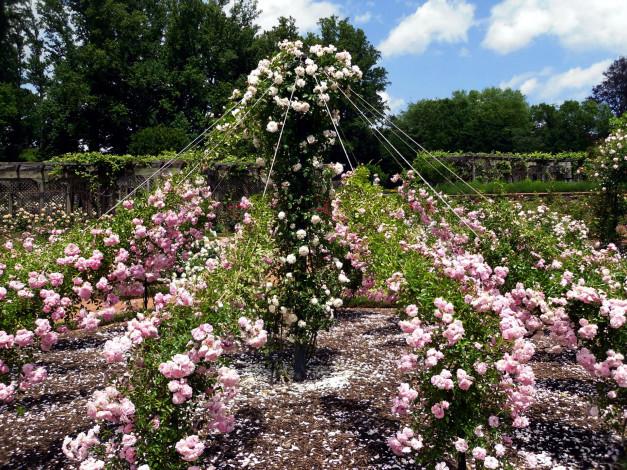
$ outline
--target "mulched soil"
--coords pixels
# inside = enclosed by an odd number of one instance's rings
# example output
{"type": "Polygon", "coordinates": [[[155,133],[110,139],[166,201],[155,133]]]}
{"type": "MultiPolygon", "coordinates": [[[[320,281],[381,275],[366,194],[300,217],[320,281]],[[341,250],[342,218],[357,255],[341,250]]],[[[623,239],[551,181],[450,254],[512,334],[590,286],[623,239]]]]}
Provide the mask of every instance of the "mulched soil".
{"type": "MultiPolygon", "coordinates": [[[[330,331],[320,335],[318,352],[308,367],[309,380],[298,383],[270,383],[270,371],[259,356],[248,354],[233,355],[233,364],[241,376],[241,391],[235,402],[236,429],[229,435],[220,435],[208,440],[206,456],[216,469],[414,469],[410,460],[395,456],[387,448],[386,439],[403,425],[403,420],[389,412],[400,380],[396,364],[405,346],[404,338],[397,326],[398,319],[390,309],[347,309],[339,313],[337,322],[330,331]]],[[[105,341],[123,331],[124,326],[119,324],[101,328],[95,332],[76,331],[66,334],[40,362],[48,369],[49,379],[41,386],[28,391],[20,403],[20,409],[15,405],[0,405],[0,469],[76,469],[76,465],[65,458],[60,449],[64,437],[86,431],[94,424],[85,414],[85,404],[94,391],[102,388],[120,370],[108,366],[98,351],[105,341]]],[[[517,449],[537,454],[538,468],[569,469],[619,469],[620,442],[616,436],[602,429],[600,419],[590,417],[586,412],[586,395],[594,391],[594,382],[576,362],[572,353],[549,355],[540,351],[531,363],[538,381],[538,399],[529,414],[531,426],[513,435],[517,449]]],[[[539,336],[537,346],[545,346],[546,340],[539,336]]]]}

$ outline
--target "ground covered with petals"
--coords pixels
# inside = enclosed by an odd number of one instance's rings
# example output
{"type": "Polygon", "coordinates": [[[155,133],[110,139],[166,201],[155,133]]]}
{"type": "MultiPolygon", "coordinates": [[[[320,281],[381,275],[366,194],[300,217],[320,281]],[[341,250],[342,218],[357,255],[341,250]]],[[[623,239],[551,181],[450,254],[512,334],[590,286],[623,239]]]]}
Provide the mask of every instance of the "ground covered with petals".
{"type": "MultiPolygon", "coordinates": [[[[216,469],[258,468],[329,469],[398,469],[413,468],[409,460],[393,455],[384,438],[392,434],[403,424],[390,410],[400,379],[396,361],[407,344],[397,324],[399,319],[392,309],[347,309],[339,312],[337,321],[330,331],[320,334],[318,351],[310,363],[308,380],[300,383],[270,383],[270,374],[261,355],[239,354],[232,356],[232,364],[241,376],[241,392],[235,401],[235,430],[228,436],[216,435],[204,452],[216,469]]],[[[19,409],[12,405],[0,405],[0,469],[76,469],[60,451],[64,437],[89,429],[93,424],[84,413],[86,400],[118,371],[107,364],[100,352],[104,342],[122,331],[122,325],[111,325],[90,333],[79,331],[66,334],[43,358],[52,380],[27,392],[19,409]]],[[[539,349],[531,363],[538,381],[538,400],[529,414],[531,425],[513,436],[517,449],[535,454],[538,468],[584,469],[617,469],[619,443],[616,437],[602,429],[600,419],[588,415],[586,395],[594,391],[594,382],[577,363],[574,354],[564,353],[553,355],[543,352],[551,345],[540,332],[533,340],[539,349]]]]}

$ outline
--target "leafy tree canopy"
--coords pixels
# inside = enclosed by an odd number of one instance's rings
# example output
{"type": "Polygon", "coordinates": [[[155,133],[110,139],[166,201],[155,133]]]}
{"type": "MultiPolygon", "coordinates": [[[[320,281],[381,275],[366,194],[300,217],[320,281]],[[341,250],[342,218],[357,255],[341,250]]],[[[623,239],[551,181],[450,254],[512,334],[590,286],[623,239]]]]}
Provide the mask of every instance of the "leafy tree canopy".
{"type": "Polygon", "coordinates": [[[592,99],[599,103],[606,103],[616,116],[620,116],[627,111],[627,57],[618,57],[603,74],[605,77],[602,82],[594,87],[592,91],[592,99]]]}
{"type": "MultiPolygon", "coordinates": [[[[441,150],[452,152],[469,152],[488,153],[492,152],[527,153],[538,151],[556,153],[568,151],[585,151],[594,146],[595,142],[607,135],[609,131],[611,112],[607,105],[588,100],[584,102],[568,101],[559,106],[544,103],[529,106],[524,95],[519,90],[487,88],[482,91],[455,91],[451,98],[424,100],[410,104],[406,110],[393,118],[397,125],[430,151],[441,150]]],[[[391,134],[390,138],[400,150],[404,145],[391,134]]]]}

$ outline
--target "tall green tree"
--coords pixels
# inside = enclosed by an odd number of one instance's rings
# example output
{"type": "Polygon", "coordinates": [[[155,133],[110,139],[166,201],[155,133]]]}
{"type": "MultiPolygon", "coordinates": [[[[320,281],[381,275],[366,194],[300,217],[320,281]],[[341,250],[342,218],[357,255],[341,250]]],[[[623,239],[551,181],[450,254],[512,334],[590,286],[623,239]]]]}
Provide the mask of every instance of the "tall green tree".
{"type": "Polygon", "coordinates": [[[284,40],[294,41],[299,40],[303,40],[303,38],[300,34],[296,25],[296,21],[294,17],[287,17],[281,16],[278,20],[278,25],[274,26],[272,29],[261,32],[255,40],[255,45],[257,52],[258,59],[262,59],[267,57],[274,56],[277,52],[277,44],[284,40]]]}
{"type": "Polygon", "coordinates": [[[253,24],[258,14],[255,0],[236,0],[227,13],[228,0],[42,0],[41,10],[48,38],[46,52],[55,79],[46,91],[46,101],[43,106],[46,141],[44,147],[47,156],[84,149],[126,153],[135,135],[147,129],[177,138],[163,140],[165,149],[179,143],[181,134],[195,135],[205,128],[213,115],[219,114],[239,78],[254,66],[254,39],[258,28],[253,24]]]}
{"type": "Polygon", "coordinates": [[[36,120],[38,109],[38,98],[30,89],[24,88],[29,58],[32,54],[33,41],[35,18],[30,0],[7,0],[0,3],[0,160],[9,161],[18,159],[23,150],[32,146],[35,140],[36,120]]]}
{"type": "Polygon", "coordinates": [[[569,100],[564,102],[559,108],[558,113],[558,117],[560,125],[560,133],[556,136],[555,143],[556,147],[554,152],[576,150],[582,151],[594,145],[595,141],[609,133],[609,119],[611,116],[608,106],[603,103],[600,105],[590,99],[582,103],[569,100]]]}
{"type": "Polygon", "coordinates": [[[48,90],[47,102],[44,107],[45,132],[49,137],[46,147],[48,155],[85,148],[94,151],[104,150],[122,154],[126,150],[131,134],[152,120],[166,86],[164,72],[159,63],[159,48],[162,40],[166,13],[163,3],[146,0],[43,0],[41,12],[49,35],[48,50],[55,80],[48,90]]]}
{"type": "MultiPolygon", "coordinates": [[[[406,110],[393,118],[394,122],[428,150],[442,150],[452,152],[474,152],[489,153],[493,151],[509,153],[526,153],[538,151],[557,153],[564,151],[584,151],[609,133],[611,112],[607,105],[588,100],[582,103],[575,101],[566,101],[560,106],[543,103],[529,106],[523,94],[519,90],[487,88],[482,91],[455,91],[450,98],[418,101],[409,105],[406,110]]],[[[390,138],[399,149],[404,148],[400,140],[392,136],[390,138]]]]}
{"type": "MultiPolygon", "coordinates": [[[[423,100],[410,104],[404,112],[392,117],[393,122],[428,150],[446,150],[453,151],[472,147],[473,133],[473,124],[470,119],[470,103],[466,95],[456,91],[451,98],[432,100],[423,100]]],[[[390,133],[389,137],[395,146],[405,154],[409,154],[410,149],[390,133]]]]}
{"type": "Polygon", "coordinates": [[[256,66],[256,55],[254,39],[258,29],[254,22],[258,15],[256,1],[236,0],[229,13],[225,12],[226,0],[204,2],[200,0],[170,0],[168,20],[165,32],[164,55],[164,66],[167,71],[171,91],[163,105],[162,122],[172,121],[178,116],[189,123],[193,132],[198,132],[208,125],[212,115],[220,115],[229,97],[237,83],[243,84],[242,76],[246,74],[256,66]]]}
{"type": "Polygon", "coordinates": [[[591,98],[599,103],[606,103],[613,112],[615,116],[619,117],[627,111],[627,57],[621,56],[613,62],[603,74],[605,77],[602,82],[593,88],[591,98]]]}
{"type": "Polygon", "coordinates": [[[592,100],[587,100],[581,103],[570,100],[563,103],[559,106],[542,103],[531,107],[532,135],[532,150],[556,153],[567,151],[584,151],[595,144],[594,143],[609,134],[611,111],[605,103],[598,104],[592,100]]]}
{"type": "Polygon", "coordinates": [[[487,88],[482,91],[455,91],[450,99],[424,100],[409,105],[404,112],[395,117],[395,123],[428,150],[435,150],[477,152],[489,152],[493,151],[510,152],[522,151],[531,134],[530,111],[524,95],[517,90],[493,88],[487,88]]]}

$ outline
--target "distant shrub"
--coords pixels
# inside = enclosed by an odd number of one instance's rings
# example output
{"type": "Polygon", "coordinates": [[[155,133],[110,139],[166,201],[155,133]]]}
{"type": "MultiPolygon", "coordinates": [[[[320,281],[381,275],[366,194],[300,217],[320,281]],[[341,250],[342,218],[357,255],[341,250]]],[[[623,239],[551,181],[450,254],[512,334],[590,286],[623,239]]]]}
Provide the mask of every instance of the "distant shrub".
{"type": "Polygon", "coordinates": [[[454,168],[451,164],[430,157],[421,152],[413,162],[413,167],[418,174],[431,185],[436,185],[445,183],[457,177],[452,175],[459,175],[459,171],[454,168]]]}
{"type": "Polygon", "coordinates": [[[182,150],[190,140],[182,129],[161,125],[153,127],[145,128],[131,135],[131,142],[129,146],[129,153],[132,155],[158,155],[165,151],[173,151],[182,150]]]}

